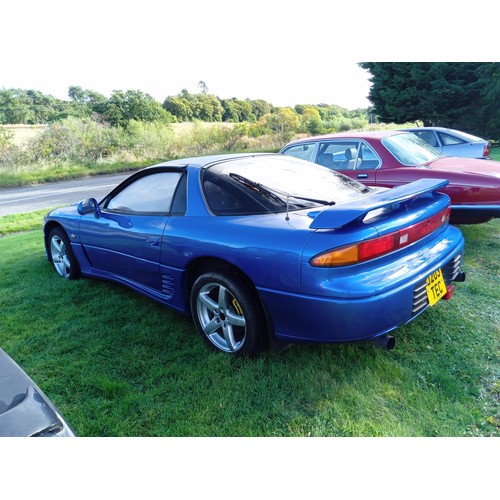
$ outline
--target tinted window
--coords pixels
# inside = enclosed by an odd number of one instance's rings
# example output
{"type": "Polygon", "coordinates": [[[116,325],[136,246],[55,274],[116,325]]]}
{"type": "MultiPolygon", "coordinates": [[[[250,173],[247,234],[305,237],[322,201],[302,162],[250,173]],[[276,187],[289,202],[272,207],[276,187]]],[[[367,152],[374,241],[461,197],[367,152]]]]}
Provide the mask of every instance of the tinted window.
{"type": "Polygon", "coordinates": [[[105,209],[126,213],[155,213],[164,214],[170,212],[173,197],[180,178],[183,173],[177,172],[161,172],[144,176],[139,178],[127,186],[107,202],[105,209]]]}
{"type": "Polygon", "coordinates": [[[260,155],[256,157],[248,157],[222,162],[211,167],[203,175],[203,186],[208,205],[213,212],[220,215],[250,213],[284,212],[288,209],[293,210],[322,205],[332,201],[336,203],[357,199],[371,190],[358,182],[331,170],[309,162],[284,155],[260,155]]]}
{"type": "Polygon", "coordinates": [[[187,207],[187,173],[183,173],[181,178],[178,184],[174,194],[172,205],[170,211],[174,215],[184,215],[186,211],[187,207]]]}
{"type": "Polygon", "coordinates": [[[276,201],[267,199],[258,192],[247,189],[242,184],[237,182],[229,176],[217,175],[215,171],[208,170],[203,173],[203,188],[208,206],[213,213],[217,215],[243,215],[258,214],[279,211],[283,208],[284,204],[281,200],[276,201]]]}
{"type": "Polygon", "coordinates": [[[292,146],[284,151],[283,154],[291,156],[305,160],[312,161],[312,158],[315,144],[302,144],[298,145],[292,146]]]}

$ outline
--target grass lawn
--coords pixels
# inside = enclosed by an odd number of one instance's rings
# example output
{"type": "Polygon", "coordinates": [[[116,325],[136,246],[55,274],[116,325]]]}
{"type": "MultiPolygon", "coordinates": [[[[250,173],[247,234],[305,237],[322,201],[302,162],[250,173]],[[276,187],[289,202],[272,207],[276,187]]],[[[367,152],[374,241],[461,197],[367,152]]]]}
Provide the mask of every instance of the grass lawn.
{"type": "Polygon", "coordinates": [[[124,287],[104,281],[85,279],[70,282],[59,278],[45,257],[39,218],[28,215],[12,219],[0,218],[0,227],[5,233],[28,228],[32,230],[0,237],[0,346],[24,368],[74,427],[79,436],[500,436],[499,289],[500,220],[461,228],[466,239],[466,282],[456,284],[455,296],[449,302],[441,301],[412,322],[396,331],[396,349],[386,353],[369,344],[317,346],[296,345],[279,354],[267,352],[257,359],[234,359],[207,349],[189,320],[124,287]]]}
{"type": "Polygon", "coordinates": [[[500,147],[495,147],[497,148],[492,148],[490,154],[491,158],[496,161],[500,161],[500,147]]]}

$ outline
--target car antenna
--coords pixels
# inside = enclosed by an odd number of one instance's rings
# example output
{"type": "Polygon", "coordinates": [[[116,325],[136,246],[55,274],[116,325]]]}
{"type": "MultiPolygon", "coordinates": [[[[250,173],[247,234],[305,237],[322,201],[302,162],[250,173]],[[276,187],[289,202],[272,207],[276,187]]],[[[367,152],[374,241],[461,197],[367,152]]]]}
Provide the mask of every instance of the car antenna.
{"type": "Polygon", "coordinates": [[[286,216],[285,220],[288,221],[289,221],[289,197],[290,197],[288,193],[286,195],[286,216]]]}

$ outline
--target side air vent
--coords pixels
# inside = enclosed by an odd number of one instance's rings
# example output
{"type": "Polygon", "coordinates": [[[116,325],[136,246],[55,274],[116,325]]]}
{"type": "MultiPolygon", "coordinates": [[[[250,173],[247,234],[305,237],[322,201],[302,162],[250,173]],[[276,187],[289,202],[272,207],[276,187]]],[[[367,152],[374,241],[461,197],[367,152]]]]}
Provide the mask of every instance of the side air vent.
{"type": "Polygon", "coordinates": [[[174,293],[174,281],[172,276],[168,275],[162,275],[162,290],[163,294],[165,294],[168,299],[172,298],[172,297],[174,293]]]}

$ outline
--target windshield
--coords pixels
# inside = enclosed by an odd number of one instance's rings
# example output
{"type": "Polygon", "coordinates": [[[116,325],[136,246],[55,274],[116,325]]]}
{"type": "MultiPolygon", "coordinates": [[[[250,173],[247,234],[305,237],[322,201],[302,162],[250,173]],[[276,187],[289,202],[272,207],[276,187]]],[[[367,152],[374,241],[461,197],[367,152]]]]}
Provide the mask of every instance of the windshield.
{"type": "Polygon", "coordinates": [[[444,155],[415,135],[411,133],[402,133],[383,138],[382,143],[391,154],[402,164],[406,166],[415,166],[425,164],[431,162],[444,155]]]}
{"type": "Polygon", "coordinates": [[[282,212],[324,205],[336,204],[356,199],[372,191],[360,183],[334,171],[307,161],[283,155],[259,155],[252,157],[245,157],[222,162],[209,167],[203,177],[204,191],[211,209],[217,214],[282,212]]]}

